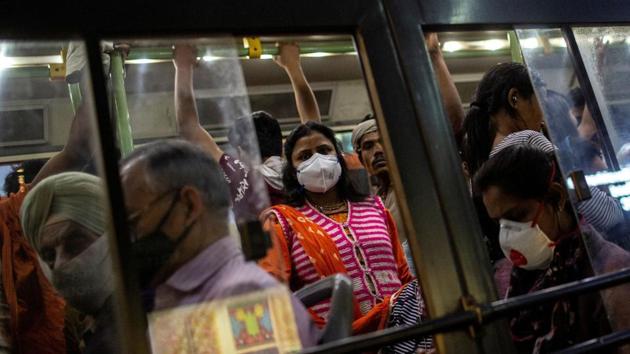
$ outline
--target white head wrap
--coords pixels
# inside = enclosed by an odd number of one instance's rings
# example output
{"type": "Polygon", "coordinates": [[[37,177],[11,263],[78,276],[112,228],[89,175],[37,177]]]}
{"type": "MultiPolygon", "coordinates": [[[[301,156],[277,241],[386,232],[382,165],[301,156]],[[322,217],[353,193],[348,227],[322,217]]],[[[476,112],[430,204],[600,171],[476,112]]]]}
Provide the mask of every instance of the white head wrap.
{"type": "Polygon", "coordinates": [[[352,137],[351,138],[353,147],[355,152],[359,150],[360,146],[361,139],[368,133],[377,132],[378,130],[375,119],[369,119],[357,125],[354,129],[352,133],[352,137]]]}

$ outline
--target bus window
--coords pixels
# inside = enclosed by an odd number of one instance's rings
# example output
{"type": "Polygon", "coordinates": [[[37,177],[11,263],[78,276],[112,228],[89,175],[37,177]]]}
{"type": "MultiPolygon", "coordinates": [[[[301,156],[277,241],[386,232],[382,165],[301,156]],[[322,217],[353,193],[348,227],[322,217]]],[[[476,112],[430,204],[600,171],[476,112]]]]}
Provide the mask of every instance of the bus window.
{"type": "MultiPolygon", "coordinates": [[[[531,143],[555,155],[552,166],[562,178],[554,178],[561,188],[558,195],[570,201],[576,211],[571,217],[580,231],[581,243],[577,245],[587,251],[582,257],[588,256],[590,263],[586,270],[594,274],[602,274],[619,270],[630,265],[628,226],[622,204],[611,186],[604,183],[593,183],[595,176],[617,175],[615,151],[620,148],[618,136],[620,132],[611,122],[614,118],[607,112],[606,101],[598,101],[597,107],[592,106],[595,102],[587,100],[589,87],[599,90],[600,85],[611,82],[609,78],[582,75],[583,69],[572,61],[569,50],[572,46],[571,37],[559,29],[517,29],[519,41],[537,98],[544,114],[544,131],[552,143],[531,143]]],[[[615,330],[628,328],[627,309],[623,301],[630,290],[630,286],[625,285],[600,292],[601,302],[606,310],[611,327],[615,330]]],[[[573,47],[574,55],[580,55],[591,71],[594,67],[588,65],[604,65],[602,54],[605,48],[598,48],[599,56],[595,55],[596,51],[585,52],[585,43],[598,44],[601,38],[589,33],[590,40],[580,38],[580,53],[576,53],[577,47],[573,47]]],[[[571,258],[578,264],[580,257],[574,250],[571,258]]],[[[563,251],[556,246],[556,254],[563,251]]],[[[564,231],[568,236],[572,232],[564,231]]]]}
{"type": "MultiPolygon", "coordinates": [[[[627,266],[630,259],[626,251],[628,238],[622,206],[606,188],[576,188],[580,175],[586,175],[586,181],[609,170],[606,142],[607,135],[593,119],[586,104],[562,32],[557,29],[532,30],[522,29],[515,32],[496,31],[440,33],[440,42],[456,88],[465,103],[466,116],[463,121],[461,131],[456,130],[464,172],[467,177],[494,272],[495,284],[501,298],[529,294],[552,286],[598,274],[615,271],[627,266]]],[[[570,303],[565,300],[511,316],[510,327],[517,349],[530,350],[534,344],[533,338],[543,338],[555,321],[570,318],[578,318],[562,332],[537,340],[543,351],[559,349],[609,331],[628,327],[622,300],[630,288],[623,286],[591,296],[584,296],[579,303],[570,303]],[[587,323],[592,327],[586,331],[576,329],[587,323]]]]}
{"type": "MultiPolygon", "coordinates": [[[[216,343],[218,353],[270,349],[286,352],[351,335],[365,333],[427,319],[421,292],[405,252],[405,227],[396,225],[400,222],[387,164],[352,36],[304,36],[149,40],[114,39],[110,54],[111,98],[121,153],[121,178],[128,215],[132,249],[148,321],[151,347],[154,352],[171,352],[180,348],[203,348],[210,343],[216,343]],[[340,273],[349,291],[339,303],[334,293],[316,299],[306,296],[310,288],[340,273]],[[391,296],[401,290],[398,303],[390,303],[391,296]],[[214,337],[199,339],[196,333],[212,333],[214,337]]],[[[411,343],[421,349],[432,347],[431,337],[411,343]]]]}
{"type": "MultiPolygon", "coordinates": [[[[438,36],[441,49],[460,104],[465,116],[461,120],[459,125],[453,125],[453,132],[457,141],[462,162],[462,171],[469,185],[469,189],[477,212],[485,244],[487,248],[490,263],[497,272],[498,279],[505,280],[505,272],[500,271],[508,264],[499,243],[499,224],[489,217],[480,195],[473,189],[473,179],[481,165],[488,159],[494,139],[479,137],[473,133],[477,131],[475,123],[483,120],[468,117],[471,110],[475,110],[479,104],[477,97],[478,88],[487,71],[499,63],[513,61],[511,48],[514,44],[510,40],[508,31],[471,31],[469,32],[440,32],[438,36]]],[[[507,287],[506,281],[496,282],[500,298],[504,294],[507,287]]],[[[444,85],[439,85],[442,91],[444,85]]]]}
{"type": "Polygon", "coordinates": [[[0,203],[2,230],[2,287],[0,325],[0,352],[66,353],[95,352],[118,353],[122,350],[118,336],[117,289],[116,257],[109,247],[114,244],[104,180],[101,176],[98,141],[88,64],[83,44],[79,42],[64,42],[0,41],[0,153],[4,190],[0,203]]]}

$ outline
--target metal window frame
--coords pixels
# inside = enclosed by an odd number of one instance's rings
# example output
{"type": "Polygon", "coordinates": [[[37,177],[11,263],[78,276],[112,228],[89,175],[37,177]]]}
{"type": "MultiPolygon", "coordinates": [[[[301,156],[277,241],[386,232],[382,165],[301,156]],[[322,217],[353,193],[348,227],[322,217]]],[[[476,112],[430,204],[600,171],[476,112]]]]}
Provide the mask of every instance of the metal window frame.
{"type": "MultiPolygon", "coordinates": [[[[511,29],[513,25],[554,24],[617,23],[627,21],[630,10],[623,0],[613,0],[604,5],[594,0],[533,0],[525,2],[480,0],[474,1],[440,0],[328,0],[278,3],[266,0],[234,0],[227,2],[198,1],[181,7],[154,4],[150,16],[146,16],[146,4],[117,0],[105,3],[87,2],[42,3],[35,12],[29,2],[7,0],[0,15],[0,36],[4,39],[83,39],[87,46],[95,106],[98,117],[98,137],[105,177],[116,238],[114,258],[119,270],[134,269],[126,226],[126,218],[118,167],[118,158],[114,132],[110,123],[111,115],[100,55],[100,40],[109,38],[222,34],[228,35],[302,33],[351,33],[355,35],[378,124],[384,139],[392,169],[405,225],[412,237],[411,243],[431,315],[434,319],[459,311],[461,298],[466,294],[485,304],[496,298],[489,269],[479,266],[486,257],[475,215],[461,174],[453,137],[443,111],[435,81],[426,79],[434,76],[420,27],[431,29],[477,29],[488,27],[511,29]]],[[[144,315],[141,310],[134,272],[120,270],[119,309],[123,347],[127,353],[148,353],[144,315]]],[[[510,352],[505,329],[494,327],[489,336],[470,337],[464,332],[437,336],[436,343],[441,353],[510,352]]],[[[370,336],[387,340],[388,334],[375,333],[370,336]]],[[[460,316],[469,316],[471,311],[460,311],[460,316]]]]}

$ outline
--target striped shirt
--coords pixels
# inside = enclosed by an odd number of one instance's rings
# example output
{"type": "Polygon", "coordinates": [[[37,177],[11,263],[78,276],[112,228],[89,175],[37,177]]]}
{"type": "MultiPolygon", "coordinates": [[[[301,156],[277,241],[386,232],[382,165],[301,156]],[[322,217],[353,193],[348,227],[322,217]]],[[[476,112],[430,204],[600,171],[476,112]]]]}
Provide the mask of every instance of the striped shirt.
{"type": "MultiPolygon", "coordinates": [[[[387,328],[407,326],[414,326],[427,320],[427,316],[425,304],[421,295],[420,287],[417,280],[415,280],[405,285],[399,292],[392,297],[393,303],[389,316],[387,328]]],[[[381,349],[380,353],[387,354],[413,354],[434,352],[433,340],[431,336],[413,338],[393,344],[381,349]]]]}
{"type": "MultiPolygon", "coordinates": [[[[367,313],[376,304],[382,301],[385,296],[391,295],[400,289],[402,283],[398,273],[398,268],[391,239],[387,213],[379,197],[370,197],[362,202],[348,202],[348,216],[346,222],[339,223],[316,210],[313,206],[307,203],[296,209],[317,224],[330,235],[338,250],[348,275],[352,280],[354,296],[358,303],[362,314],[367,313]]],[[[280,215],[276,214],[287,238],[293,268],[293,273],[297,278],[298,283],[305,285],[318,281],[320,277],[308,256],[288,224],[287,220],[280,215]]],[[[325,319],[330,308],[330,301],[328,300],[312,307],[312,310],[325,319]]]]}

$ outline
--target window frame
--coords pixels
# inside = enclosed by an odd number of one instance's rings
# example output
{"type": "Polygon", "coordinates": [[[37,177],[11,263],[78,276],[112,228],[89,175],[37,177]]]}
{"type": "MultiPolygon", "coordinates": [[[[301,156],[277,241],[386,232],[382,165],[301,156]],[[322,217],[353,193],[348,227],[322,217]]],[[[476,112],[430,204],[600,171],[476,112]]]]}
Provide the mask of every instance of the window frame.
{"type": "MultiPolygon", "coordinates": [[[[148,17],[145,4],[114,0],[105,3],[81,2],[63,5],[51,2],[38,5],[38,11],[32,11],[31,3],[14,0],[4,0],[0,20],[1,39],[78,39],[86,41],[94,101],[98,119],[98,136],[103,170],[107,186],[117,252],[113,256],[117,270],[133,269],[118,164],[105,78],[99,52],[101,40],[109,38],[222,34],[241,36],[252,34],[353,33],[357,42],[365,76],[393,175],[400,207],[408,234],[415,235],[410,241],[431,316],[437,320],[446,321],[455,316],[477,321],[475,303],[488,304],[497,297],[489,267],[478,267],[487,257],[481,241],[481,233],[460,168],[455,142],[439,96],[433,72],[422,34],[423,29],[479,29],[487,26],[512,29],[514,25],[617,23],[628,21],[628,6],[621,0],[613,0],[602,6],[598,1],[576,0],[535,0],[521,3],[505,0],[467,2],[452,0],[325,0],[314,2],[284,2],[280,4],[265,0],[217,2],[201,1],[175,11],[167,6],[155,6],[148,17]]],[[[117,294],[123,346],[128,353],[149,353],[146,325],[134,272],[119,271],[117,294]]],[[[488,335],[480,336],[474,330],[438,335],[436,344],[441,353],[509,352],[511,347],[505,326],[484,327],[488,335]]],[[[385,342],[397,339],[391,330],[368,335],[385,342]]]]}

